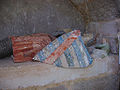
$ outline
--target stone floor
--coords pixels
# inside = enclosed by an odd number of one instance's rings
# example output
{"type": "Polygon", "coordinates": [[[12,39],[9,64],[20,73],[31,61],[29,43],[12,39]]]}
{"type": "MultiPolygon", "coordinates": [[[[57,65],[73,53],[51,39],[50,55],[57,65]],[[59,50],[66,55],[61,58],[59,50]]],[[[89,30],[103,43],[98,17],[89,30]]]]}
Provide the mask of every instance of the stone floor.
{"type": "Polygon", "coordinates": [[[102,59],[95,59],[92,65],[84,69],[83,68],[77,69],[69,69],[59,68],[54,66],[41,63],[37,62],[32,62],[18,63],[14,63],[12,59],[13,58],[7,58],[0,60],[0,89],[8,89],[12,90],[15,89],[22,90],[20,89],[29,90],[118,90],[119,86],[118,67],[118,60],[117,56],[109,56],[102,59]]]}

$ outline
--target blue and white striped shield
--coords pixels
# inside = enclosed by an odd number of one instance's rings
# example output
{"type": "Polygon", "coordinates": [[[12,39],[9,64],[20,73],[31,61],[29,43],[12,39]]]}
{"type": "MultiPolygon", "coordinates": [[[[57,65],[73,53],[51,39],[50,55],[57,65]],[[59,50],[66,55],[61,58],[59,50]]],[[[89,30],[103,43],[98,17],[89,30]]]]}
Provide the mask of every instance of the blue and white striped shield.
{"type": "Polygon", "coordinates": [[[42,62],[43,63],[51,64],[57,66],[57,67],[70,68],[82,68],[87,67],[91,64],[92,64],[93,61],[86,48],[84,44],[79,30],[75,30],[75,31],[70,32],[59,37],[52,42],[44,48],[38,53],[37,54],[33,59],[33,60],[42,62]]]}

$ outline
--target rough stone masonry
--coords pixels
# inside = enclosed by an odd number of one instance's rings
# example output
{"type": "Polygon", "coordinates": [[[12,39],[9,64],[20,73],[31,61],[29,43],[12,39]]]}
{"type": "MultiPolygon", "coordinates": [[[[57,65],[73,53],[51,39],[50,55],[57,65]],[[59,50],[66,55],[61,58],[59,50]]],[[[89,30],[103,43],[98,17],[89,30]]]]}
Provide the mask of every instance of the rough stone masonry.
{"type": "MultiPolygon", "coordinates": [[[[0,0],[0,39],[2,39],[5,37],[13,35],[22,35],[34,33],[45,32],[50,32],[58,30],[61,30],[65,28],[79,29],[83,32],[85,28],[85,26],[82,16],[81,18],[81,14],[69,1],[69,0],[28,0],[0,0]]],[[[90,15],[92,19],[92,21],[98,21],[109,20],[117,18],[118,10],[117,12],[116,6],[114,0],[88,0],[92,2],[88,3],[88,4],[90,15]]],[[[74,1],[72,0],[75,4],[79,6],[81,2],[81,0],[76,0],[74,1]]]]}

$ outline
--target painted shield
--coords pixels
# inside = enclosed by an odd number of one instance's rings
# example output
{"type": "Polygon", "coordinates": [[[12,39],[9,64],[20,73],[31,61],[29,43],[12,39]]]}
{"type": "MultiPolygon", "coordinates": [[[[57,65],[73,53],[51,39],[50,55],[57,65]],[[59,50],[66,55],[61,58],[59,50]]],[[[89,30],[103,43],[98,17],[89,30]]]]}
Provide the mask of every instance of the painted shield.
{"type": "Polygon", "coordinates": [[[41,50],[52,41],[55,40],[54,37],[50,36],[52,35],[41,33],[37,34],[35,34],[23,36],[12,36],[11,38],[12,42],[13,54],[14,58],[14,62],[19,62],[32,61],[32,58],[41,50]]]}
{"type": "Polygon", "coordinates": [[[70,32],[59,37],[52,42],[51,42],[36,55],[35,56],[33,59],[33,60],[42,62],[43,63],[54,65],[58,66],[56,67],[71,68],[82,68],[87,67],[91,64],[92,64],[93,61],[88,52],[82,40],[80,30],[75,30],[71,32],[70,32]]]}

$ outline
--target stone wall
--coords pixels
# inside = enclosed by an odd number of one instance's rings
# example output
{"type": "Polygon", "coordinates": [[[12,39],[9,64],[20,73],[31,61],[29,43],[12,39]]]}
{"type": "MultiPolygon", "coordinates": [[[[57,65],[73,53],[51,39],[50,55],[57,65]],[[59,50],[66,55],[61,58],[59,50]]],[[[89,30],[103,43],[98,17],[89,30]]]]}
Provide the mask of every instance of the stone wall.
{"type": "Polygon", "coordinates": [[[13,35],[22,35],[34,33],[46,32],[50,32],[58,30],[61,30],[65,28],[80,29],[83,33],[87,22],[88,23],[89,22],[93,21],[94,22],[111,20],[115,19],[119,17],[118,9],[116,7],[114,0],[88,0],[88,13],[84,8],[84,0],[71,0],[74,4],[78,6],[79,9],[82,9],[83,13],[83,17],[82,14],[71,4],[70,0],[0,0],[0,39],[2,39],[5,37],[13,35]],[[89,19],[90,17],[90,21],[85,19],[89,19]]]}
{"type": "Polygon", "coordinates": [[[120,11],[120,0],[115,0],[119,13],[120,11]]]}
{"type": "Polygon", "coordinates": [[[82,15],[82,17],[85,23],[88,24],[91,22],[107,21],[113,20],[117,18],[119,18],[120,15],[118,9],[114,0],[68,0],[71,1],[74,3],[74,7],[77,7],[75,8],[79,10],[77,11],[80,11],[82,15]]]}
{"type": "Polygon", "coordinates": [[[7,36],[14,35],[21,35],[34,33],[45,32],[50,32],[58,30],[61,30],[65,28],[80,29],[82,32],[84,29],[84,24],[81,17],[80,13],[71,5],[68,0],[0,0],[0,39],[1,39],[7,36]]]}
{"type": "Polygon", "coordinates": [[[89,12],[92,19],[92,21],[98,22],[99,21],[104,21],[113,20],[119,17],[120,16],[118,11],[114,0],[91,0],[91,2],[89,4],[89,12]]]}

